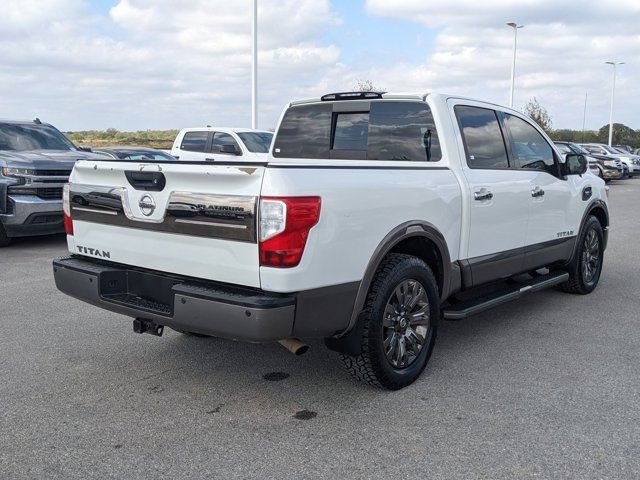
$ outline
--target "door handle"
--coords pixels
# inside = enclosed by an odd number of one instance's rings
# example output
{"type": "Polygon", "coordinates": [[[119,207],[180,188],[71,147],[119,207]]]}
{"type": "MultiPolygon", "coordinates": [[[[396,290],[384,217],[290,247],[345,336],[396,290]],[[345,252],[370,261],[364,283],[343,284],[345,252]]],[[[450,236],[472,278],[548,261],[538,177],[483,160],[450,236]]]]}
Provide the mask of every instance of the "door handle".
{"type": "Polygon", "coordinates": [[[535,198],[537,198],[541,197],[545,195],[545,192],[541,187],[537,186],[531,190],[531,196],[535,198]]]}
{"type": "Polygon", "coordinates": [[[493,193],[485,188],[482,188],[478,191],[474,192],[474,199],[477,201],[491,200],[493,197],[493,193]]]}

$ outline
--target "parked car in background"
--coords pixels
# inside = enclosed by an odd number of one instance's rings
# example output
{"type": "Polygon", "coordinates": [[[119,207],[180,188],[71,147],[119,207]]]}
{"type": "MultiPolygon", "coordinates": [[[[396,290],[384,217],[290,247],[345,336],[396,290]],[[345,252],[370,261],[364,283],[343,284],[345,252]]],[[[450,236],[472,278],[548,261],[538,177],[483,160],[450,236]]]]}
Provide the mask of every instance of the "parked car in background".
{"type": "Polygon", "coordinates": [[[273,136],[272,132],[259,130],[235,128],[205,127],[198,128],[185,128],[179,132],[174,142],[171,153],[176,159],[194,161],[237,161],[264,160],[267,156],[273,136]]]}
{"type": "Polygon", "coordinates": [[[604,144],[594,143],[579,144],[592,154],[604,155],[610,157],[619,158],[623,164],[625,164],[627,168],[629,177],[633,177],[635,175],[640,175],[640,156],[634,154],[622,153],[614,148],[604,144]]]}
{"type": "Polygon", "coordinates": [[[144,161],[148,160],[153,161],[175,161],[176,159],[171,155],[160,150],[143,147],[131,147],[124,146],[120,147],[106,147],[93,149],[94,153],[103,155],[113,159],[126,160],[144,161]]]}
{"type": "Polygon", "coordinates": [[[63,232],[62,200],[63,186],[67,181],[76,160],[103,158],[84,149],[79,149],[58,130],[51,125],[37,119],[33,121],[0,121],[0,247],[8,245],[12,237],[30,236],[63,232]]]}
{"type": "Polygon", "coordinates": [[[592,172],[607,182],[611,180],[615,180],[623,178],[624,174],[623,165],[620,160],[601,155],[592,154],[582,147],[572,142],[557,141],[553,143],[563,155],[574,153],[585,155],[589,162],[589,167],[592,172]]]}
{"type": "Polygon", "coordinates": [[[614,145],[613,147],[617,149],[623,153],[627,153],[632,154],[634,153],[632,147],[628,145],[614,145]]]}

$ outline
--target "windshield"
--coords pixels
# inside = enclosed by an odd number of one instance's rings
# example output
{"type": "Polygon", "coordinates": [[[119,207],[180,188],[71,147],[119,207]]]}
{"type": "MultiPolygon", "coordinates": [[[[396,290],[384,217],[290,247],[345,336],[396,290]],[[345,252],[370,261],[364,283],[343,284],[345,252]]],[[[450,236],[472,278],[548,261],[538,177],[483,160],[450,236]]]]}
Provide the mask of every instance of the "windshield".
{"type": "Polygon", "coordinates": [[[53,127],[49,125],[29,124],[6,124],[0,124],[0,150],[9,151],[52,150],[76,150],[75,146],[63,134],[53,127]]]}
{"type": "Polygon", "coordinates": [[[273,136],[273,134],[268,132],[243,132],[237,134],[250,152],[257,153],[268,153],[273,136]]]}
{"type": "Polygon", "coordinates": [[[560,143],[555,143],[555,144],[558,149],[562,154],[566,154],[573,153],[573,151],[569,145],[568,144],[560,143]]]}
{"type": "Polygon", "coordinates": [[[590,154],[589,153],[587,150],[576,144],[572,143],[571,143],[567,145],[571,150],[574,153],[586,155],[590,154]]]}
{"type": "Polygon", "coordinates": [[[602,145],[602,149],[603,148],[608,152],[613,154],[617,154],[622,153],[615,149],[606,145],[602,145]]]}
{"type": "Polygon", "coordinates": [[[136,161],[141,160],[149,160],[172,161],[176,161],[175,157],[172,156],[163,152],[155,152],[151,151],[147,152],[129,152],[117,153],[118,157],[125,160],[132,160],[136,161]]]}

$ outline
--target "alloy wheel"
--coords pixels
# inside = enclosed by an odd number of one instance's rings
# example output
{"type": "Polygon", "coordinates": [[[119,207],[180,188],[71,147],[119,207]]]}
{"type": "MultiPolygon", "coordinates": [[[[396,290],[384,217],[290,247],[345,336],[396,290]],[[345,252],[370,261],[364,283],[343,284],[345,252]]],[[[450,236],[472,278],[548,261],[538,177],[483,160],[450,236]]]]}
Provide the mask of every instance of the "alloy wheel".
{"type": "Polygon", "coordinates": [[[430,308],[426,290],[421,283],[413,279],[407,279],[398,284],[388,299],[384,312],[383,326],[384,349],[388,361],[395,368],[400,369],[408,367],[416,360],[424,346],[430,324],[430,308]]]}
{"type": "Polygon", "coordinates": [[[593,281],[598,271],[600,262],[600,242],[597,234],[595,230],[591,228],[585,237],[583,245],[582,260],[582,275],[585,283],[589,283],[593,281]]]}

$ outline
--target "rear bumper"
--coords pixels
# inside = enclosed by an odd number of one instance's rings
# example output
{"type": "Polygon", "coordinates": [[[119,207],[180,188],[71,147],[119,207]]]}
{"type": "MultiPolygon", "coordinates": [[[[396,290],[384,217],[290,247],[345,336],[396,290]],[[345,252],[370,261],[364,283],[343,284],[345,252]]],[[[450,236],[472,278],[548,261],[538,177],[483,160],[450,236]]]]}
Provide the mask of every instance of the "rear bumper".
{"type": "Polygon", "coordinates": [[[295,312],[295,298],[283,295],[270,295],[254,290],[219,285],[191,283],[176,277],[103,264],[71,257],[54,260],[53,265],[56,286],[64,293],[107,310],[138,318],[143,318],[178,330],[254,342],[277,340],[291,337],[295,312]]]}
{"type": "Polygon", "coordinates": [[[53,267],[56,286],[62,292],[96,306],[131,317],[141,318],[179,330],[251,342],[268,342],[296,336],[305,337],[326,337],[336,334],[348,324],[358,284],[332,287],[293,294],[270,293],[238,286],[207,282],[80,257],[66,257],[54,260],[53,267]]]}

